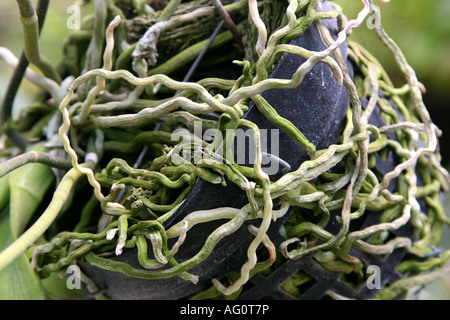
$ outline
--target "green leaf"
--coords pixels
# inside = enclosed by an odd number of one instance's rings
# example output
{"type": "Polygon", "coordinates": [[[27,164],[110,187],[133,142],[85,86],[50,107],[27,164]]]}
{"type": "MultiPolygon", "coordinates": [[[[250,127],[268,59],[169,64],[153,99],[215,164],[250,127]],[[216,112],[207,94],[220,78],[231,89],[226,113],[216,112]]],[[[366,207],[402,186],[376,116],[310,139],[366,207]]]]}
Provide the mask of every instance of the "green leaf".
{"type": "Polygon", "coordinates": [[[64,278],[62,279],[58,277],[57,273],[52,272],[47,278],[41,280],[43,287],[45,288],[46,296],[52,299],[74,300],[75,299],[85,299],[84,291],[80,288],[80,289],[73,288],[75,289],[69,289],[66,282],[67,280],[64,278]]]}
{"type": "MultiPolygon", "coordinates": [[[[48,189],[54,181],[54,176],[51,168],[45,165],[37,163],[32,163],[19,168],[10,173],[9,183],[10,185],[10,203],[11,229],[14,235],[17,237],[22,233],[33,214],[42,201],[48,189]]],[[[45,147],[41,144],[33,146],[29,151],[33,150],[40,151],[46,151],[45,147]]]]}
{"type": "MultiPolygon", "coordinates": [[[[21,254],[18,258],[0,272],[0,300],[42,300],[43,297],[38,280],[35,275],[25,254],[21,254]]],[[[0,250],[5,249],[8,245],[12,243],[15,238],[11,231],[9,215],[7,211],[7,207],[0,215],[0,250]]]]}
{"type": "Polygon", "coordinates": [[[0,178],[0,210],[3,210],[10,200],[10,191],[9,178],[9,174],[0,178]]]}

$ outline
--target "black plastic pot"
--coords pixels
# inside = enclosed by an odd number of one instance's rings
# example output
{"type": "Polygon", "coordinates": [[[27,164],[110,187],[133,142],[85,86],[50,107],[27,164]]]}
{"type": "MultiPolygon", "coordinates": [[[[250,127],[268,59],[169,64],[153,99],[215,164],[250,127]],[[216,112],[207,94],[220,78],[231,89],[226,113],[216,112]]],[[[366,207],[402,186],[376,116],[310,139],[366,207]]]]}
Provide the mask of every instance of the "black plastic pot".
{"type": "MultiPolygon", "coordinates": [[[[184,299],[210,286],[212,278],[222,279],[229,271],[238,271],[247,260],[246,251],[253,238],[246,226],[250,224],[259,225],[259,221],[249,221],[236,232],[218,243],[213,252],[206,260],[188,272],[199,276],[199,283],[195,285],[178,277],[158,280],[150,280],[130,278],[116,272],[106,271],[84,263],[80,266],[111,299],[184,299]]],[[[336,142],[343,128],[349,100],[345,86],[337,84],[330,68],[322,63],[318,63],[297,88],[286,90],[275,89],[266,91],[262,95],[277,111],[281,116],[290,120],[319,149],[325,148],[336,142]]],[[[258,274],[250,279],[250,286],[241,292],[240,299],[260,299],[269,297],[276,299],[294,299],[280,289],[280,285],[302,269],[314,278],[315,284],[302,295],[299,299],[319,299],[324,297],[326,291],[330,290],[348,297],[359,298],[371,298],[377,291],[364,288],[357,292],[340,281],[340,274],[326,271],[308,255],[299,259],[286,262],[268,277],[258,274]]],[[[246,194],[231,182],[225,187],[200,180],[171,221],[166,222],[166,229],[180,220],[190,212],[226,206],[240,208],[248,202],[246,194]]],[[[201,248],[207,236],[224,221],[217,221],[205,224],[199,224],[189,231],[185,242],[176,256],[178,262],[184,261],[195,255],[201,248]]],[[[404,251],[398,250],[384,259],[364,253],[354,249],[350,252],[368,265],[375,264],[381,268],[382,283],[396,281],[400,276],[394,270],[403,257],[404,251]]],[[[279,157],[288,162],[294,171],[303,162],[309,158],[304,149],[299,146],[284,132],[280,130],[279,137],[279,157]]],[[[305,60],[299,56],[285,53],[269,77],[290,79],[293,73],[305,60]]],[[[314,23],[303,35],[290,43],[314,51],[320,51],[325,49],[314,23]]],[[[245,117],[265,129],[276,129],[251,103],[245,117]]],[[[128,263],[136,268],[142,268],[137,259],[137,249],[126,250],[119,256],[112,255],[107,258],[128,263]]],[[[280,227],[292,212],[293,210],[271,225],[268,234],[277,246],[283,239],[279,232],[280,227]]],[[[395,166],[393,155],[387,164],[379,158],[376,166],[382,172],[395,166]]],[[[338,30],[336,19],[322,21],[336,38],[338,30]]],[[[361,224],[361,228],[376,222],[377,213],[372,213],[361,224]]],[[[327,230],[334,233],[341,227],[332,217],[327,230]]],[[[375,111],[369,122],[380,125],[381,116],[375,111]]],[[[327,3],[322,1],[319,5],[319,11],[327,11],[331,9],[327,3]]],[[[409,227],[398,230],[402,235],[411,234],[409,227]]],[[[347,58],[345,44],[341,48],[343,56],[347,58]]],[[[352,74],[352,65],[348,61],[348,68],[352,74]]]]}

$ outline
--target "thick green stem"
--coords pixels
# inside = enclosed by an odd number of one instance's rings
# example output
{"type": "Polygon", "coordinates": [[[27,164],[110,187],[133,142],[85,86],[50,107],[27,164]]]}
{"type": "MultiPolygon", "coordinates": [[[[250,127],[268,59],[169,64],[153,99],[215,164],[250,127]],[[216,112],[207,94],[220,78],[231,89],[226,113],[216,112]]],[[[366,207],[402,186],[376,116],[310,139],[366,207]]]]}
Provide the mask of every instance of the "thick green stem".
{"type": "Polygon", "coordinates": [[[38,19],[31,0],[17,0],[20,13],[20,20],[23,26],[24,42],[24,48],[26,56],[29,62],[33,64],[47,77],[59,83],[61,82],[61,78],[55,69],[47,59],[40,54],[39,43],[39,34],[38,19]]]}
{"type": "Polygon", "coordinates": [[[71,161],[55,156],[53,156],[47,153],[38,151],[32,151],[25,153],[8,160],[0,165],[0,178],[12,171],[24,165],[31,163],[41,163],[56,168],[60,169],[67,170],[71,168],[71,161]]]}

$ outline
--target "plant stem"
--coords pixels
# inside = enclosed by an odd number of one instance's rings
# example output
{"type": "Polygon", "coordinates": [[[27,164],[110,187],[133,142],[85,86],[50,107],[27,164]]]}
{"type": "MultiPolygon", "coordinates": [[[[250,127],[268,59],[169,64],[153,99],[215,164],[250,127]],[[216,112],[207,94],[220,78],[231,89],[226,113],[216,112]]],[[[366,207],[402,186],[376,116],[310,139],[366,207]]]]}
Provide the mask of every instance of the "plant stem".
{"type": "Polygon", "coordinates": [[[71,161],[64,159],[59,157],[53,156],[47,153],[38,151],[31,151],[26,153],[25,153],[8,160],[0,165],[0,178],[12,171],[24,165],[31,163],[40,163],[44,164],[60,169],[67,170],[71,168],[71,161]]]}
{"type": "Polygon", "coordinates": [[[24,48],[26,56],[29,62],[33,64],[47,77],[58,83],[61,83],[61,79],[57,72],[50,62],[40,54],[39,45],[39,33],[38,18],[31,0],[17,0],[20,13],[20,20],[23,26],[24,42],[24,48]]]}
{"type": "Polygon", "coordinates": [[[158,19],[158,22],[165,21],[169,19],[170,17],[175,11],[180,4],[181,2],[181,0],[171,0],[163,10],[161,14],[158,19]]]}
{"type": "MultiPolygon", "coordinates": [[[[12,111],[14,100],[23,78],[26,72],[29,62],[24,51],[23,50],[18,63],[8,85],[1,110],[1,123],[4,133],[19,147],[24,150],[29,144],[27,140],[19,133],[17,129],[10,125],[8,120],[12,118],[12,111]]],[[[36,9],[38,20],[38,32],[40,32],[44,23],[49,3],[49,0],[39,0],[36,9]]]]}

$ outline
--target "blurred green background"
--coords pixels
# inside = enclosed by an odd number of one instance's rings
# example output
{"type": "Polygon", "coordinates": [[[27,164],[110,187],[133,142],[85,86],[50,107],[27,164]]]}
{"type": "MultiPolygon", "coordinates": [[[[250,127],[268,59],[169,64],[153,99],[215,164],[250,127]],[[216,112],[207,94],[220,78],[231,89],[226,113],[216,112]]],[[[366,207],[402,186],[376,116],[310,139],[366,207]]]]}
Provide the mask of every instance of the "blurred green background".
{"type": "MultiPolygon", "coordinates": [[[[443,162],[446,167],[450,169],[450,0],[391,0],[388,4],[375,0],[375,4],[381,8],[382,18],[382,23],[387,32],[402,49],[411,66],[415,69],[419,80],[425,85],[427,92],[424,96],[425,103],[435,124],[444,132],[440,140],[443,162]]],[[[75,2],[74,0],[55,0],[51,2],[41,39],[41,52],[56,65],[62,57],[62,46],[63,40],[71,31],[65,26],[68,18],[67,8],[75,2]]],[[[22,47],[22,30],[18,17],[18,11],[16,1],[12,0],[0,0],[0,46],[9,48],[16,56],[20,55],[22,47]]],[[[354,31],[350,38],[362,44],[380,60],[395,83],[402,83],[402,79],[389,52],[381,44],[372,31],[364,24],[354,31]]],[[[450,299],[450,277],[435,282],[419,295],[419,299],[450,299]]],[[[26,79],[23,83],[15,102],[16,111],[31,101],[36,90],[26,79]]],[[[353,19],[362,8],[362,2],[355,0],[334,0],[337,4],[341,5],[348,18],[353,19]]],[[[0,65],[0,101],[2,101],[4,92],[12,72],[1,60],[0,65]]],[[[447,227],[442,244],[442,248],[450,248],[450,235],[447,227]]],[[[446,195],[446,203],[446,212],[450,212],[450,196],[446,195]]]]}

